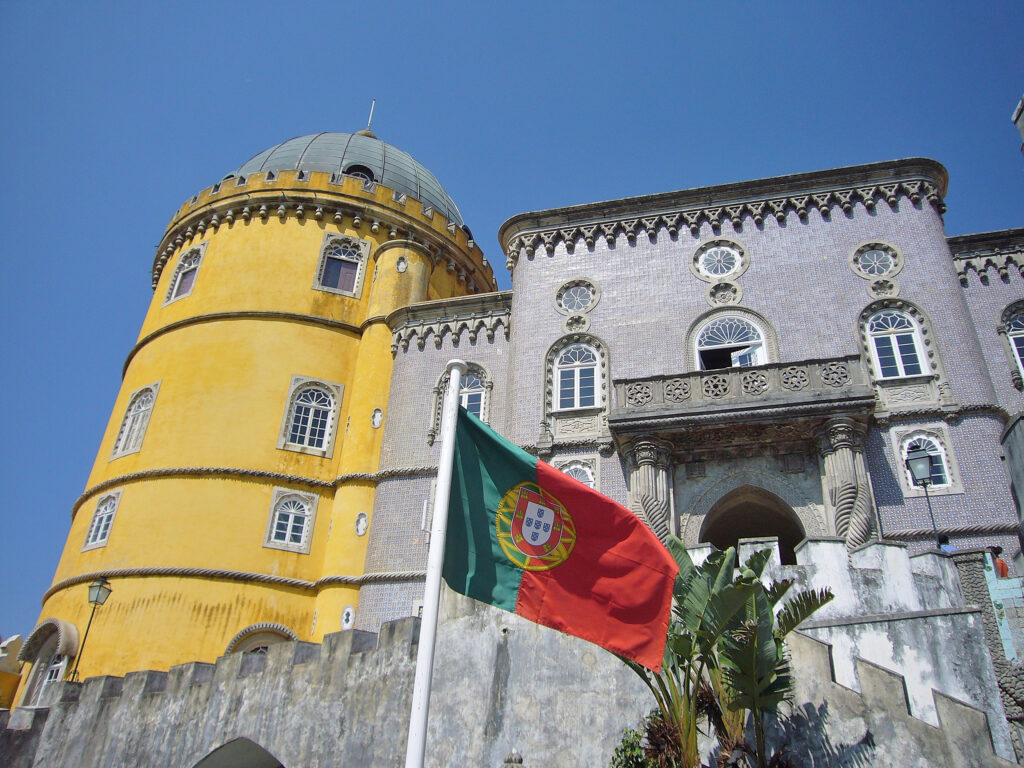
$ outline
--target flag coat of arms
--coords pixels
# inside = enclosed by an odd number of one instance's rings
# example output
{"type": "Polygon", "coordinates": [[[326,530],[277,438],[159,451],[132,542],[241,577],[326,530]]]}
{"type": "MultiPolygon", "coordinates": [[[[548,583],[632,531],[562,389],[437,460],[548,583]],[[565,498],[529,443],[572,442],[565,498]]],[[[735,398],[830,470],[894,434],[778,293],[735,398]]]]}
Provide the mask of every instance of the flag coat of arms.
{"type": "Polygon", "coordinates": [[[451,589],[557,630],[585,639],[654,670],[660,669],[664,653],[673,586],[678,566],[654,533],[629,510],[505,440],[462,407],[458,413],[443,576],[451,589]]]}

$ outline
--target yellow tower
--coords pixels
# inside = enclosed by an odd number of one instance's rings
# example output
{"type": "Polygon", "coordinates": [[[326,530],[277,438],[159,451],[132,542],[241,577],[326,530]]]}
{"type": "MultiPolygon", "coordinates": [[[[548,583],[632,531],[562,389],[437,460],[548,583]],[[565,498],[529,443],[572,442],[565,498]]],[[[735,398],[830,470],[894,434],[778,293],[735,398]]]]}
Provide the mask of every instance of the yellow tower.
{"type": "Polygon", "coordinates": [[[495,278],[450,197],[422,164],[365,130],[355,134],[329,133],[295,138],[264,151],[181,207],[165,231],[153,267],[154,295],[137,343],[127,356],[121,389],[85,491],[73,506],[71,530],[38,623],[20,655],[34,667],[23,679],[21,701],[32,704],[50,680],[68,677],[92,608],[86,600],[86,584],[105,577],[114,589],[90,630],[78,677],[167,667],[192,660],[211,661],[229,650],[250,650],[283,638],[314,640],[353,622],[368,537],[358,534],[369,524],[392,366],[388,313],[411,303],[495,290],[495,278]]]}

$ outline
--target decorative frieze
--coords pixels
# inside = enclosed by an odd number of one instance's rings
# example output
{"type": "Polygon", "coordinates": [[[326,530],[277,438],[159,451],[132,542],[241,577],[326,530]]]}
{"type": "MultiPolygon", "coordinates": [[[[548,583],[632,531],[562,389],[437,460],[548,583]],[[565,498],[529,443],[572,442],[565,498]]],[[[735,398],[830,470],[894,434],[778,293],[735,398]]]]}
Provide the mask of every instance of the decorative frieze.
{"type": "Polygon", "coordinates": [[[541,249],[550,255],[560,243],[571,253],[581,244],[592,249],[598,237],[613,245],[618,235],[623,234],[631,245],[641,233],[654,242],[662,228],[673,238],[681,228],[687,229],[693,237],[698,235],[702,226],[707,223],[715,233],[720,233],[723,223],[729,222],[734,229],[741,229],[749,219],[756,228],[762,228],[767,214],[783,224],[790,216],[794,216],[805,223],[810,211],[816,211],[827,220],[833,208],[840,207],[845,215],[851,215],[855,204],[861,204],[871,212],[879,201],[895,210],[901,197],[916,205],[923,200],[930,204],[941,214],[945,209],[940,188],[928,179],[909,179],[886,184],[875,184],[817,191],[811,194],[799,194],[743,200],[728,204],[695,205],[678,210],[668,210],[645,216],[621,216],[582,225],[572,223],[517,233],[506,242],[507,268],[513,271],[521,255],[531,258],[541,249]]]}
{"type": "Polygon", "coordinates": [[[465,338],[471,343],[475,343],[481,333],[491,342],[500,331],[507,341],[510,332],[511,302],[511,291],[479,297],[473,296],[417,304],[402,308],[388,316],[387,321],[393,333],[392,352],[407,351],[413,341],[420,351],[425,348],[428,339],[432,339],[435,348],[440,348],[446,336],[455,347],[465,338]]]}
{"type": "Polygon", "coordinates": [[[968,286],[970,273],[974,272],[984,286],[990,284],[990,275],[994,271],[1002,282],[1008,282],[1011,274],[1024,275],[1024,228],[949,238],[949,244],[956,270],[962,285],[968,286]]]}

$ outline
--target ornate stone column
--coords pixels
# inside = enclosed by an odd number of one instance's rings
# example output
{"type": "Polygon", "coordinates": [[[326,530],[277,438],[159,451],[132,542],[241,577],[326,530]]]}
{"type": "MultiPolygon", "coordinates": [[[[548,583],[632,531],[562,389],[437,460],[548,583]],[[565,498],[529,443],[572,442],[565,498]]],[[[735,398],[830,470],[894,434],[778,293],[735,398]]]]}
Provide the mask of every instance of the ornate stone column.
{"type": "Polygon", "coordinates": [[[837,535],[846,539],[847,547],[851,549],[868,541],[873,527],[874,517],[874,505],[863,454],[864,427],[850,418],[833,418],[826,423],[821,438],[820,447],[825,469],[824,485],[832,510],[834,527],[837,535]]]}
{"type": "Polygon", "coordinates": [[[671,510],[671,445],[663,441],[649,437],[641,437],[633,440],[626,446],[626,460],[629,473],[629,507],[664,541],[675,527],[671,510]]]}

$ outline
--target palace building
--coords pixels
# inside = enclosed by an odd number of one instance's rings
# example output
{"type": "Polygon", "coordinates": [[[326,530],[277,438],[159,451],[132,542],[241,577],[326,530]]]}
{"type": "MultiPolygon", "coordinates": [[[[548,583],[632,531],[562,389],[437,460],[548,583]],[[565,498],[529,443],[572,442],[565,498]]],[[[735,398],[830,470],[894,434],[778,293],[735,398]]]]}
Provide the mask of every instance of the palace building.
{"type": "MultiPolygon", "coordinates": [[[[799,566],[808,541],[831,541],[863,567],[863,548],[899,545],[912,555],[931,551],[942,534],[960,551],[999,544],[1015,572],[1024,570],[1015,474],[1024,481],[1024,439],[1016,417],[1024,405],[1024,229],[950,237],[942,224],[948,172],[932,159],[907,159],[524,213],[506,220],[498,235],[515,288],[499,292],[492,270],[450,196],[425,166],[367,131],[297,137],[262,152],[186,202],[172,217],[152,263],[153,295],[85,491],[72,507],[73,521],[36,629],[24,641],[18,704],[44,706],[74,666],[91,607],[82,597],[87,584],[105,578],[115,590],[90,632],[78,679],[215,661],[226,654],[264,654],[286,641],[319,643],[340,630],[371,631],[420,611],[447,360],[467,361],[461,403],[526,450],[626,505],[662,537],[673,533],[690,546],[730,546],[744,539],[778,538],[779,567],[799,566]],[[923,452],[930,462],[927,483],[915,482],[906,460],[923,452]]],[[[983,709],[986,687],[934,688],[983,709]]],[[[1024,652],[1019,637],[1005,645],[1011,655],[1024,652]]]]}

